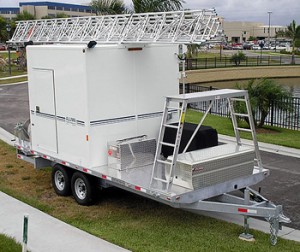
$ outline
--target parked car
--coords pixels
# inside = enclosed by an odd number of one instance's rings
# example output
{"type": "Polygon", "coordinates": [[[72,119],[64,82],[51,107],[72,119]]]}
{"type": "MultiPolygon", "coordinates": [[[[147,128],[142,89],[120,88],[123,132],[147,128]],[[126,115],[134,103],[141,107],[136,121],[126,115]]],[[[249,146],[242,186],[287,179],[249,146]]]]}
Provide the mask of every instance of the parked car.
{"type": "Polygon", "coordinates": [[[7,50],[7,49],[5,44],[0,44],[0,51],[4,51],[7,50]]]}
{"type": "Polygon", "coordinates": [[[232,46],[230,45],[223,45],[223,50],[232,50],[232,46]]]}
{"type": "Polygon", "coordinates": [[[252,50],[260,50],[262,48],[258,45],[253,45],[252,48],[252,50]]]}
{"type": "Polygon", "coordinates": [[[243,45],[243,49],[246,50],[251,50],[253,45],[252,45],[248,43],[244,43],[243,45]]]}
{"type": "Polygon", "coordinates": [[[281,45],[277,45],[276,48],[276,50],[285,50],[288,48],[285,46],[281,45]]]}
{"type": "Polygon", "coordinates": [[[235,50],[243,50],[243,46],[240,44],[234,44],[233,46],[232,44],[232,49],[235,50]]]}

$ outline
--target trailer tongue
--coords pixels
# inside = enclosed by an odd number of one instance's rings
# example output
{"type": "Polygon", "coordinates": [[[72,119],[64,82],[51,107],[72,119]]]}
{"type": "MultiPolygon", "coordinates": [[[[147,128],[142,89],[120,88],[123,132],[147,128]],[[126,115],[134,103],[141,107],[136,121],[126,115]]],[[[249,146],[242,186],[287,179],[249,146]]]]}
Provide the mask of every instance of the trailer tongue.
{"type": "Polygon", "coordinates": [[[257,142],[247,91],[229,89],[187,94],[178,94],[178,43],[200,43],[220,35],[220,23],[214,10],[141,14],[48,20],[26,21],[19,22],[14,35],[10,43],[22,44],[30,42],[27,47],[29,84],[30,123],[17,126],[17,157],[33,163],[36,168],[52,166],[52,183],[57,195],[67,196],[72,192],[75,199],[79,204],[86,205],[90,204],[96,186],[106,187],[115,186],[174,207],[196,212],[209,211],[239,214],[244,216],[245,232],[240,236],[245,239],[253,238],[248,231],[248,217],[265,217],[271,224],[271,243],[276,244],[278,231],[282,224],[291,221],[283,215],[282,206],[276,206],[250,187],[265,179],[269,174],[269,170],[263,168],[257,142]],[[215,129],[203,127],[203,123],[211,108],[219,101],[229,108],[236,140],[235,144],[219,143],[215,129]],[[198,125],[188,126],[185,122],[188,106],[194,103],[203,103],[207,108],[198,125]],[[253,146],[244,146],[240,137],[240,131],[246,131],[253,137],[253,146]],[[250,123],[250,130],[238,127],[237,118],[246,118],[250,123]],[[236,112],[237,102],[247,108],[245,113],[236,112]],[[241,199],[230,192],[241,190],[244,195],[241,199]]]}

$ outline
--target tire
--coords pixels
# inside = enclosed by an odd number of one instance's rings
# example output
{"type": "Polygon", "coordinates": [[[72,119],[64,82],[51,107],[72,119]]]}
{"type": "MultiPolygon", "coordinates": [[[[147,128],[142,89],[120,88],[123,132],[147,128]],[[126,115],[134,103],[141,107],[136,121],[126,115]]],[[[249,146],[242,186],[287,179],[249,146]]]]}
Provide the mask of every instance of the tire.
{"type": "Polygon", "coordinates": [[[81,205],[86,205],[84,206],[91,205],[94,201],[94,195],[95,189],[93,181],[93,178],[84,174],[80,172],[75,172],[72,177],[71,186],[73,196],[78,204],[81,205]]]}
{"type": "Polygon", "coordinates": [[[71,172],[67,171],[66,168],[60,165],[57,164],[53,167],[51,176],[52,180],[52,184],[55,191],[57,195],[62,196],[67,196],[71,195],[71,172]]]}

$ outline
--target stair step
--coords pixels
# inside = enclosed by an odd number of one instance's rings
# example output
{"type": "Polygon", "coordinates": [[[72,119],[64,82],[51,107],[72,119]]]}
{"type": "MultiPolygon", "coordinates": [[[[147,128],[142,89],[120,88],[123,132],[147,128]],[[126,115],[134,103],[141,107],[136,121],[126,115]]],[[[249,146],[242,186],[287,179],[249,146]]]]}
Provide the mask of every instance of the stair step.
{"type": "Polygon", "coordinates": [[[164,124],[165,127],[177,129],[180,127],[177,125],[178,126],[169,124],[164,124]]]}
{"type": "Polygon", "coordinates": [[[251,134],[252,130],[251,129],[239,128],[237,128],[237,130],[246,132],[250,132],[251,134]]]}
{"type": "Polygon", "coordinates": [[[161,182],[168,183],[170,182],[167,180],[155,177],[153,177],[153,179],[161,182]]]}
{"type": "Polygon", "coordinates": [[[233,113],[233,115],[243,117],[248,117],[249,119],[249,115],[247,114],[237,113],[233,113]]]}
{"type": "Polygon", "coordinates": [[[172,107],[168,106],[167,109],[168,110],[182,110],[182,108],[180,107],[172,107]]]}
{"type": "Polygon", "coordinates": [[[175,148],[176,145],[171,143],[161,142],[159,143],[162,145],[163,145],[175,148]]]}
{"type": "Polygon", "coordinates": [[[171,165],[172,163],[172,162],[165,160],[163,160],[157,159],[157,162],[164,164],[171,165]]]}

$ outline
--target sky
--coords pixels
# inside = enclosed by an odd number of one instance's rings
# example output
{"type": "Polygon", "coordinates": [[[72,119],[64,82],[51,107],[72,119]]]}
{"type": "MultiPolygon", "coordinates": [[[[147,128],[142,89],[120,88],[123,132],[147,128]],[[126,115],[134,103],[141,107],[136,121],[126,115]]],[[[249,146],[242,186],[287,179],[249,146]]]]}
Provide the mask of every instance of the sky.
{"type": "MultiPolygon", "coordinates": [[[[219,16],[223,17],[225,21],[240,21],[259,22],[268,25],[269,21],[269,16],[268,12],[271,11],[270,18],[271,25],[280,25],[285,26],[290,24],[294,19],[299,26],[300,24],[300,0],[253,0],[249,1],[235,0],[185,0],[183,6],[184,8],[193,9],[215,8],[219,16]]],[[[17,7],[20,2],[41,1],[43,0],[0,0],[0,7],[17,7]]],[[[89,3],[89,0],[47,0],[53,2],[58,2],[78,4],[89,3]]],[[[124,0],[126,5],[130,6],[132,2],[131,0],[124,0]]]]}

